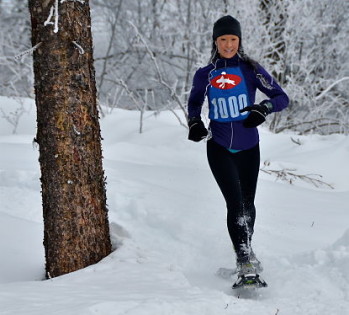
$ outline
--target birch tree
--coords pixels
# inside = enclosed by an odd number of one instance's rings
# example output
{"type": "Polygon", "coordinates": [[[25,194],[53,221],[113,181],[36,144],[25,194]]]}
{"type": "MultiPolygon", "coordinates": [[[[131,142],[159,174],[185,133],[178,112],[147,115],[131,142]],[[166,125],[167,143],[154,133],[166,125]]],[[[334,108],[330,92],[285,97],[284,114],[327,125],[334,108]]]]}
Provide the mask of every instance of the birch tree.
{"type": "Polygon", "coordinates": [[[96,101],[96,90],[92,43],[89,0],[77,0],[28,0],[32,27],[32,45],[35,49],[33,56],[35,87],[35,97],[37,109],[37,133],[36,140],[39,145],[44,225],[44,243],[46,259],[46,277],[56,277],[85,267],[98,262],[111,252],[111,247],[107,214],[105,180],[102,164],[101,138],[96,101]]]}

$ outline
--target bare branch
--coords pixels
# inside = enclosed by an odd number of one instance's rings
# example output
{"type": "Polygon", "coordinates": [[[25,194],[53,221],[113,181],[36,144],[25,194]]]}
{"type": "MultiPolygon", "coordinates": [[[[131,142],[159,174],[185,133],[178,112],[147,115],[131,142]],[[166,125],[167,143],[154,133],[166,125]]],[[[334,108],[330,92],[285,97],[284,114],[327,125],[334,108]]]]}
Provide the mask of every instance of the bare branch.
{"type": "Polygon", "coordinates": [[[298,174],[296,173],[296,169],[291,169],[287,168],[281,169],[275,170],[277,169],[267,169],[266,167],[270,166],[270,162],[269,161],[265,161],[263,167],[259,169],[266,174],[267,174],[276,176],[276,180],[280,180],[288,182],[289,184],[293,184],[295,180],[301,180],[305,182],[313,185],[318,188],[321,187],[326,187],[331,189],[335,189],[334,188],[331,184],[327,183],[322,180],[322,175],[316,174],[298,174]]]}
{"type": "Polygon", "coordinates": [[[185,108],[181,101],[176,92],[163,78],[162,73],[159,66],[156,58],[154,53],[150,48],[148,44],[140,34],[136,26],[131,22],[129,22],[131,25],[135,30],[138,37],[144,45],[155,67],[159,83],[165,87],[170,93],[171,98],[177,103],[184,113],[186,118],[187,118],[187,113],[185,108]]]}

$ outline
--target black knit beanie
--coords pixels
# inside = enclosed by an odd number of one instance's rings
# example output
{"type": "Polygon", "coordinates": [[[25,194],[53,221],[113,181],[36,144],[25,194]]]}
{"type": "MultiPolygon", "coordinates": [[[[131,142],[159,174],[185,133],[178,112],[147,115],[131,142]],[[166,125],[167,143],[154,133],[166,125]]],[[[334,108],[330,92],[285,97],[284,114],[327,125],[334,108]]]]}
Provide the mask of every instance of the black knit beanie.
{"type": "Polygon", "coordinates": [[[228,15],[219,19],[214,23],[213,30],[213,40],[215,40],[220,36],[229,34],[230,35],[235,35],[239,37],[241,40],[241,29],[239,21],[229,15],[228,15]]]}

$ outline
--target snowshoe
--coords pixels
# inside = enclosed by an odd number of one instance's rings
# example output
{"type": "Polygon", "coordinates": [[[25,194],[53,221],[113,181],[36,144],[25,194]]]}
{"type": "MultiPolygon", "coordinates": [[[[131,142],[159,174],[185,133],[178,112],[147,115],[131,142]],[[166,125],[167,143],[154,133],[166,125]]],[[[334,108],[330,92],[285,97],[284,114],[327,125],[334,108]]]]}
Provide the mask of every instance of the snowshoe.
{"type": "Polygon", "coordinates": [[[267,287],[267,283],[263,280],[257,272],[255,266],[250,262],[247,263],[244,263],[240,265],[239,264],[239,269],[238,278],[231,288],[236,289],[253,289],[258,288],[267,287]]]}
{"type": "Polygon", "coordinates": [[[250,274],[246,275],[243,275],[238,277],[237,281],[233,284],[232,289],[254,289],[258,288],[267,287],[268,286],[266,282],[257,274],[250,274]]]}

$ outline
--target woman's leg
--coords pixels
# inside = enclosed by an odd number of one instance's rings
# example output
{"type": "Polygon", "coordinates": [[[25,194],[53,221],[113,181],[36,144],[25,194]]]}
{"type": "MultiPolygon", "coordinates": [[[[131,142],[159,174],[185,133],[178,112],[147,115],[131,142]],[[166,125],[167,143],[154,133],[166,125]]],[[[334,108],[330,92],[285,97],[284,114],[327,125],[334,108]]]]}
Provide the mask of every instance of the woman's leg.
{"type": "MultiPolygon", "coordinates": [[[[255,216],[254,199],[256,183],[249,183],[257,179],[255,173],[255,156],[257,151],[259,160],[259,148],[239,152],[234,154],[230,152],[225,148],[210,140],[207,144],[207,152],[208,160],[211,170],[224,197],[227,205],[227,223],[229,234],[231,239],[239,262],[244,262],[249,259],[250,247],[250,242],[253,231],[253,227],[255,216]],[[254,163],[254,165],[249,165],[249,162],[254,163]],[[245,175],[247,178],[240,178],[245,175]]],[[[257,176],[258,176],[259,163],[258,163],[257,176]]]]}
{"type": "Polygon", "coordinates": [[[254,205],[257,183],[258,178],[260,163],[260,154],[259,145],[247,150],[239,152],[236,156],[236,161],[239,174],[242,196],[243,210],[244,216],[246,220],[248,228],[249,236],[249,241],[251,242],[254,229],[256,214],[255,203],[254,205]]]}

